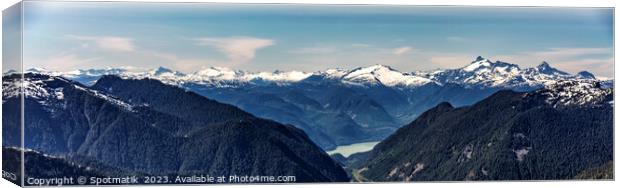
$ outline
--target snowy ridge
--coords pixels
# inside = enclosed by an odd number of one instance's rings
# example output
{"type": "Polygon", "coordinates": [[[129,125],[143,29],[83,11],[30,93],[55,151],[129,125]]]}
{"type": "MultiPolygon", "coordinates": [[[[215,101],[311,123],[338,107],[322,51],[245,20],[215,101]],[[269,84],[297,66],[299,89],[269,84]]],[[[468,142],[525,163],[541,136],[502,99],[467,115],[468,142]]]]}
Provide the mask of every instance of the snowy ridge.
{"type": "Polygon", "coordinates": [[[545,88],[534,93],[545,97],[545,102],[554,106],[554,107],[577,106],[593,106],[609,104],[609,105],[613,105],[613,88],[606,88],[600,81],[578,80],[573,80],[571,81],[560,81],[554,84],[545,86],[545,88]]]}
{"type": "Polygon", "coordinates": [[[174,75],[168,74],[153,74],[153,72],[139,73],[128,73],[130,72],[118,75],[124,78],[132,78],[137,79],[150,78],[159,80],[167,84],[176,85],[180,85],[186,83],[190,83],[220,87],[238,87],[250,84],[263,84],[270,83],[280,85],[284,85],[302,80],[310,76],[309,73],[298,71],[293,71],[285,72],[281,71],[267,72],[251,72],[241,71],[220,67],[209,67],[211,68],[204,69],[191,74],[186,74],[175,72],[174,75]]]}
{"type": "Polygon", "coordinates": [[[23,81],[19,82],[19,78],[11,78],[3,79],[3,83],[2,87],[3,91],[3,102],[10,98],[19,97],[21,85],[23,87],[24,97],[35,100],[40,104],[46,107],[48,111],[53,112],[57,109],[60,108],[64,109],[66,107],[65,102],[65,93],[66,87],[73,87],[88,93],[94,96],[107,101],[127,111],[133,111],[131,105],[114,97],[83,87],[76,83],[59,76],[53,76],[41,74],[31,74],[25,75],[23,81]]]}
{"type": "Polygon", "coordinates": [[[48,158],[59,159],[65,159],[65,157],[61,156],[59,156],[47,154],[44,153],[33,149],[27,148],[26,148],[11,146],[6,147],[8,148],[24,152],[28,152],[38,154],[48,158]]]}
{"type": "Polygon", "coordinates": [[[443,85],[448,84],[455,84],[470,88],[539,88],[556,83],[563,80],[597,80],[592,74],[586,71],[573,75],[551,67],[546,61],[535,67],[522,69],[517,65],[499,61],[494,61],[478,56],[475,60],[462,68],[431,71],[419,71],[408,73],[401,72],[384,65],[373,65],[350,70],[340,69],[330,69],[310,73],[298,71],[250,72],[221,67],[211,67],[188,74],[162,67],[151,70],[144,70],[121,68],[91,69],[65,72],[56,72],[38,68],[29,69],[25,72],[32,72],[56,76],[62,76],[91,86],[102,75],[117,75],[121,77],[138,79],[147,78],[157,79],[167,84],[176,85],[181,85],[189,83],[217,87],[241,87],[249,85],[263,85],[267,84],[284,85],[301,82],[309,78],[321,81],[335,81],[346,85],[366,87],[383,86],[401,88],[414,88],[429,84],[443,85]]]}
{"type": "Polygon", "coordinates": [[[314,75],[320,76],[327,79],[337,80],[340,79],[349,72],[349,71],[342,69],[336,68],[338,69],[328,69],[324,71],[319,71],[313,74],[314,75]]]}
{"type": "Polygon", "coordinates": [[[461,85],[466,87],[489,88],[534,88],[552,84],[562,80],[595,80],[596,78],[590,73],[583,71],[576,75],[569,74],[551,67],[547,62],[543,62],[536,67],[522,69],[517,65],[499,61],[493,61],[479,56],[468,65],[462,68],[456,69],[442,70],[430,72],[419,71],[412,74],[428,78],[436,82],[443,84],[448,84],[448,83],[461,85]]]}
{"type": "MultiPolygon", "coordinates": [[[[75,77],[78,76],[97,76],[109,74],[121,74],[127,72],[127,70],[122,68],[107,68],[103,69],[81,69],[64,73],[63,76],[75,77]]],[[[36,72],[43,73],[43,71],[42,71],[38,71],[36,72]]]]}
{"type": "Polygon", "coordinates": [[[110,96],[106,94],[103,94],[98,91],[89,89],[76,85],[74,85],[75,88],[89,93],[92,95],[104,100],[105,100],[119,107],[128,111],[133,111],[133,106],[123,101],[118,99],[115,97],[110,96]]]}
{"type": "Polygon", "coordinates": [[[60,76],[76,80],[87,80],[82,84],[92,85],[100,77],[106,75],[116,75],[125,78],[141,79],[146,78],[156,79],[168,84],[177,85],[187,83],[192,83],[225,87],[237,87],[243,85],[250,84],[269,83],[284,84],[301,81],[312,74],[299,71],[295,71],[253,72],[232,70],[228,68],[218,67],[212,67],[194,72],[195,73],[187,74],[162,67],[156,69],[145,71],[139,71],[122,68],[90,69],[83,69],[66,72],[61,72],[51,71],[39,68],[28,69],[25,73],[35,73],[53,76],[60,76]]]}
{"type": "Polygon", "coordinates": [[[304,79],[310,76],[311,74],[299,71],[290,71],[286,72],[282,71],[266,72],[251,72],[235,70],[232,70],[228,68],[218,67],[213,67],[201,70],[193,74],[188,75],[187,80],[196,82],[209,83],[225,82],[232,83],[248,83],[265,81],[268,82],[281,83],[285,83],[296,82],[304,79]]]}
{"type": "Polygon", "coordinates": [[[27,77],[21,82],[17,81],[13,81],[5,79],[2,86],[3,92],[3,104],[8,98],[20,97],[21,90],[19,89],[23,87],[24,97],[33,99],[37,101],[41,104],[45,106],[50,106],[54,104],[58,104],[57,102],[64,99],[63,88],[52,88],[47,86],[46,82],[53,81],[53,78],[45,79],[35,79],[27,77]]]}
{"type": "Polygon", "coordinates": [[[388,66],[382,65],[374,65],[369,67],[359,68],[355,69],[343,75],[342,79],[344,83],[367,85],[365,84],[373,85],[382,84],[380,85],[390,86],[395,87],[393,86],[412,87],[419,86],[433,82],[429,79],[414,75],[406,74],[398,71],[388,66]]]}

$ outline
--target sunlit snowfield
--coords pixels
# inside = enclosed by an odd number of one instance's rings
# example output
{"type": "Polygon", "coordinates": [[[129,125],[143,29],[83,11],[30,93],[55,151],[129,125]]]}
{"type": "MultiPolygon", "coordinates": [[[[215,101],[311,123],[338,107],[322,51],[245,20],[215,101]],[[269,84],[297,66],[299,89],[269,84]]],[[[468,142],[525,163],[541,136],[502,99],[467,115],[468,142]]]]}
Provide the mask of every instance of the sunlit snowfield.
{"type": "Polygon", "coordinates": [[[361,143],[357,143],[357,144],[338,146],[336,149],[326,152],[331,155],[338,153],[342,154],[344,157],[348,157],[352,154],[372,150],[375,145],[379,143],[380,142],[365,142],[361,143]]]}

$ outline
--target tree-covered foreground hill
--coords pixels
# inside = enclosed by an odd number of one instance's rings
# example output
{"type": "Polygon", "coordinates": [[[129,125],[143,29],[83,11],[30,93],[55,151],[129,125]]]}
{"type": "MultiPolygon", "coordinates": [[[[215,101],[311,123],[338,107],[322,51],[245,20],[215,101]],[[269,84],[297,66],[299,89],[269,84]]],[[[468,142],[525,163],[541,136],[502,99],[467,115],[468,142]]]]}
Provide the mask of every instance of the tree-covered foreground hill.
{"type": "Polygon", "coordinates": [[[414,121],[380,143],[370,152],[353,156],[348,159],[355,179],[359,181],[450,181],[473,180],[540,180],[587,179],[613,179],[613,88],[607,88],[597,82],[567,81],[532,92],[501,91],[471,106],[456,108],[447,103],[442,103],[424,113],[414,121]]]}
{"type": "MultiPolygon", "coordinates": [[[[3,76],[3,116],[8,117],[19,115],[12,107],[20,104],[19,86],[24,85],[25,148],[45,155],[62,157],[69,164],[74,163],[80,166],[87,166],[95,171],[107,174],[124,175],[146,174],[153,175],[167,175],[252,176],[295,176],[295,182],[335,182],[350,181],[344,170],[321,149],[312,142],[304,132],[290,125],[285,125],[269,120],[257,118],[233,106],[220,103],[191,92],[150,79],[133,80],[110,76],[101,78],[93,88],[60,77],[30,73],[24,75],[23,84],[16,84],[21,75],[3,76]]],[[[19,123],[9,118],[3,118],[3,127],[14,127],[6,130],[3,135],[11,135],[11,131],[19,130],[19,123]]],[[[18,137],[3,137],[3,146],[14,147],[20,146],[18,137]]],[[[25,160],[26,173],[32,168],[39,168],[41,174],[47,174],[46,169],[52,170],[56,168],[43,168],[25,160]]],[[[76,168],[70,172],[76,172],[82,168],[76,168]]]]}

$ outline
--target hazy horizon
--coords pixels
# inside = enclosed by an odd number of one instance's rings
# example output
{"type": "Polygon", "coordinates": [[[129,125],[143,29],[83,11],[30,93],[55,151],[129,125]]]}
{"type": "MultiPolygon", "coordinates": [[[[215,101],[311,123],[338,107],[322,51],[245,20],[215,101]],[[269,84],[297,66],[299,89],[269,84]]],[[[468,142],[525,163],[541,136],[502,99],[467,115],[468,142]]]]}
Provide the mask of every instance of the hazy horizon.
{"type": "MultiPolygon", "coordinates": [[[[262,72],[270,72],[283,71],[281,72],[299,71],[307,73],[312,73],[316,72],[325,71],[329,69],[344,69],[340,67],[332,67],[324,69],[313,70],[309,71],[295,70],[282,70],[278,69],[272,70],[260,70],[254,71],[250,70],[246,70],[242,68],[233,68],[229,67],[219,66],[204,67],[189,71],[178,70],[170,67],[161,66],[153,67],[146,67],[124,66],[118,67],[97,67],[81,68],[64,71],[55,70],[42,67],[24,67],[25,72],[28,72],[28,70],[37,69],[43,69],[47,71],[56,72],[66,73],[74,71],[83,70],[83,71],[90,70],[99,70],[122,69],[128,72],[143,72],[152,71],[156,70],[160,68],[169,69],[172,71],[177,71],[186,74],[190,74],[198,72],[205,69],[214,68],[219,68],[228,69],[236,71],[240,71],[257,73],[262,72]]],[[[438,70],[442,70],[457,69],[465,67],[472,63],[473,62],[467,62],[460,67],[450,68],[437,68],[429,70],[403,70],[387,65],[379,64],[375,64],[347,69],[343,70],[352,70],[356,68],[362,68],[377,65],[387,66],[396,70],[403,73],[408,73],[420,71],[423,72],[430,72],[438,70]]],[[[518,65],[521,69],[533,68],[543,63],[541,61],[538,65],[525,67],[518,65]]],[[[612,79],[615,77],[607,77],[603,76],[595,75],[597,78],[604,79],[612,79]]],[[[487,59],[493,62],[499,61],[507,63],[513,63],[499,60],[487,59]]],[[[3,70],[3,73],[6,73],[10,71],[15,71],[12,69],[8,70],[3,70]]],[[[556,68],[553,63],[547,62],[550,66],[556,68]]],[[[566,72],[572,74],[577,74],[577,72],[566,72]]],[[[581,70],[585,71],[591,72],[587,70],[581,70]]]]}

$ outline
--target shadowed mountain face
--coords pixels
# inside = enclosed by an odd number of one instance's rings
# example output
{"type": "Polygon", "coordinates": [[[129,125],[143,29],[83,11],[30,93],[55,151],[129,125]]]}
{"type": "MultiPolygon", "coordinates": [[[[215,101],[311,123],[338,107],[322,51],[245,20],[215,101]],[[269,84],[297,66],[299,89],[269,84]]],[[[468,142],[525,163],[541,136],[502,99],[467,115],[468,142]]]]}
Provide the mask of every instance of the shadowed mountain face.
{"type": "Polygon", "coordinates": [[[354,170],[354,178],[360,181],[426,181],[497,180],[551,180],[596,177],[611,177],[604,174],[604,169],[613,159],[613,89],[606,88],[598,82],[586,82],[570,81],[560,83],[532,92],[501,91],[471,106],[455,108],[448,103],[442,103],[424,113],[413,122],[403,127],[380,143],[370,152],[354,156],[349,159],[362,161],[349,161],[354,170]]]}
{"type": "MultiPolygon", "coordinates": [[[[296,176],[297,182],[319,182],[348,181],[348,177],[342,168],[332,160],[299,129],[268,120],[257,118],[235,107],[217,102],[188,91],[153,80],[127,80],[112,76],[103,77],[92,88],[58,77],[35,74],[26,74],[24,82],[25,96],[25,147],[42,153],[63,157],[72,162],[84,164],[96,164],[114,169],[115,173],[164,175],[169,174],[193,175],[198,174],[209,174],[213,176],[244,175],[279,176],[296,176]],[[96,161],[91,163],[85,161],[96,161]]],[[[3,102],[7,104],[19,102],[19,98],[10,84],[3,84],[3,102]]],[[[5,146],[18,146],[19,142],[9,139],[3,140],[5,146]]],[[[3,126],[20,126],[14,122],[4,121],[3,126]]],[[[17,77],[6,76],[2,79],[8,83],[17,77]]]]}
{"type": "MultiPolygon", "coordinates": [[[[110,94],[119,98],[124,101],[128,101],[129,105],[150,109],[157,114],[148,117],[153,118],[160,115],[166,115],[178,118],[188,124],[184,127],[174,128],[178,134],[184,134],[191,130],[205,126],[209,124],[253,117],[252,115],[243,111],[236,107],[211,100],[195,93],[171,86],[163,84],[159,81],[151,79],[135,80],[124,80],[115,76],[104,76],[98,80],[96,84],[91,87],[93,89],[110,94]]],[[[170,124],[161,123],[165,126],[170,124]]]]}

